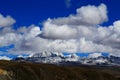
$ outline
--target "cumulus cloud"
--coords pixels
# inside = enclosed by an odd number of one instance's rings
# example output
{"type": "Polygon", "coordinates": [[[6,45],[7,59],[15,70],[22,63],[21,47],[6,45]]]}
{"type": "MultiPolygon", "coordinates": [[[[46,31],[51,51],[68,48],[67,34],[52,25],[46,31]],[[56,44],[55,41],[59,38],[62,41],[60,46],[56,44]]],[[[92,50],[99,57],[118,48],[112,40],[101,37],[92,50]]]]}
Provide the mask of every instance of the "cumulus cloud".
{"type": "Polygon", "coordinates": [[[78,8],[76,11],[76,13],[77,14],[73,15],[72,14],[67,17],[63,17],[55,19],[53,19],[52,23],[62,25],[62,24],[75,25],[95,25],[100,24],[108,20],[107,12],[107,8],[105,4],[100,4],[102,5],[96,6],[91,5],[80,7],[82,8],[78,8]]]}
{"type": "MultiPolygon", "coordinates": [[[[13,29],[9,27],[5,27],[1,30],[0,39],[0,46],[6,46],[12,44],[14,44],[15,48],[9,51],[11,53],[29,53],[33,54],[34,53],[46,51],[57,52],[66,52],[73,53],[77,52],[86,53],[103,53],[101,52],[111,53],[109,54],[120,56],[120,45],[119,47],[120,39],[120,22],[119,20],[114,22],[113,25],[107,26],[101,26],[99,25],[108,20],[107,12],[107,8],[105,4],[100,4],[99,6],[87,5],[89,6],[84,6],[80,8],[76,9],[76,13],[75,15],[71,14],[67,17],[63,17],[51,19],[49,18],[43,23],[43,27],[41,30],[40,27],[35,25],[25,26],[21,27],[16,30],[13,30],[13,29]]],[[[92,56],[96,56],[98,54],[96,54],[92,56]]]]}
{"type": "MultiPolygon", "coordinates": [[[[107,45],[111,46],[113,48],[120,49],[119,42],[120,44],[120,21],[116,21],[112,24],[114,25],[112,25],[107,28],[105,28],[101,27],[101,30],[104,31],[102,34],[104,37],[104,38],[101,43],[107,45]]],[[[99,30],[100,30],[100,29],[99,28],[99,30]]]]}
{"type": "Polygon", "coordinates": [[[52,24],[51,21],[53,20],[49,19],[44,23],[44,27],[42,32],[41,37],[52,39],[65,39],[76,38],[77,36],[76,37],[77,33],[77,30],[71,27],[68,26],[70,25],[60,25],[52,24]],[[64,34],[64,35],[63,36],[63,34],[64,34]]]}
{"type": "Polygon", "coordinates": [[[55,51],[60,52],[71,52],[69,53],[74,52],[78,51],[77,50],[77,45],[76,47],[77,44],[75,40],[50,40],[37,37],[35,38],[21,42],[21,43],[16,45],[14,51],[20,51],[18,50],[28,52],[30,53],[35,52],[37,53],[38,52],[48,51],[53,52],[57,52],[55,51]],[[20,44],[23,43],[25,44],[20,44]]]}
{"type": "Polygon", "coordinates": [[[100,24],[104,22],[105,20],[106,22],[108,18],[107,15],[107,10],[106,5],[102,4],[101,3],[98,7],[89,5],[88,6],[84,6],[80,8],[77,9],[77,14],[78,12],[77,16],[80,16],[82,20],[82,22],[89,24],[94,24],[92,25],[96,24],[94,25],[99,24],[100,24]]]}
{"type": "Polygon", "coordinates": [[[0,56],[0,60],[10,60],[12,59],[6,56],[0,56]]]}
{"type": "Polygon", "coordinates": [[[5,46],[16,43],[16,42],[20,40],[21,36],[21,35],[14,33],[7,33],[5,34],[0,36],[0,47],[5,46]]]}
{"type": "Polygon", "coordinates": [[[0,28],[3,27],[9,26],[13,25],[16,21],[10,16],[8,16],[4,17],[1,13],[0,15],[0,28]]]}
{"type": "Polygon", "coordinates": [[[101,54],[103,53],[92,53],[91,55],[90,53],[88,57],[91,58],[96,58],[103,55],[101,54]]]}

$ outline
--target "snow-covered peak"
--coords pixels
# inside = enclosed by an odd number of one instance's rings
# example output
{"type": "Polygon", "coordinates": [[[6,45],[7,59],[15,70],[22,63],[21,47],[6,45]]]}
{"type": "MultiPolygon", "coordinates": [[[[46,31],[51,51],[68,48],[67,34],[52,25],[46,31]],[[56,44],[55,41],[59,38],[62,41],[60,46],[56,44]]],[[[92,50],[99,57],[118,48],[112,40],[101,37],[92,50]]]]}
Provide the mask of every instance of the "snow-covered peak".
{"type": "Polygon", "coordinates": [[[68,56],[67,54],[65,61],[74,61],[74,62],[79,60],[79,56],[75,54],[69,54],[68,56]]]}
{"type": "Polygon", "coordinates": [[[53,55],[61,57],[64,57],[63,53],[59,52],[52,52],[52,56],[53,55]]]}
{"type": "Polygon", "coordinates": [[[108,62],[107,59],[98,59],[94,61],[97,63],[104,63],[108,62]]]}
{"type": "Polygon", "coordinates": [[[23,55],[19,55],[16,57],[21,58],[21,57],[24,58],[24,56],[23,55]]]}
{"type": "Polygon", "coordinates": [[[27,57],[33,57],[34,55],[34,53],[32,53],[27,57]]]}
{"type": "Polygon", "coordinates": [[[63,53],[57,52],[45,52],[47,51],[39,53],[32,54],[28,57],[64,57],[63,53]]]}
{"type": "Polygon", "coordinates": [[[79,58],[79,56],[75,54],[71,54],[71,58],[79,58]]]}

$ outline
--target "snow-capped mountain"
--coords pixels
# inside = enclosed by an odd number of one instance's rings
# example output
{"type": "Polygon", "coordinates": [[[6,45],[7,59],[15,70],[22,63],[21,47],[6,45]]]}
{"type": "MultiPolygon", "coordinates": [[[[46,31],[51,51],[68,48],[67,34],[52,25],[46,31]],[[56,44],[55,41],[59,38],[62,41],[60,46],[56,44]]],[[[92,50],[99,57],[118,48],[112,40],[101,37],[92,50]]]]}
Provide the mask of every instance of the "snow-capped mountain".
{"type": "Polygon", "coordinates": [[[37,62],[48,63],[57,63],[61,62],[74,61],[78,61],[79,59],[79,57],[75,54],[71,54],[67,56],[64,56],[63,53],[55,52],[40,52],[42,53],[37,53],[32,56],[27,58],[27,61],[37,62]]]}
{"type": "Polygon", "coordinates": [[[33,54],[34,55],[30,57],[45,57],[43,58],[51,57],[55,57],[59,56],[60,57],[64,57],[63,53],[53,52],[43,52],[39,53],[33,54]]]}
{"type": "Polygon", "coordinates": [[[107,57],[99,56],[101,57],[91,58],[85,58],[81,59],[82,64],[93,65],[104,65],[102,64],[106,65],[110,64],[110,63],[107,57]]]}
{"type": "MultiPolygon", "coordinates": [[[[75,54],[70,54],[65,56],[65,55],[62,54],[64,53],[56,52],[40,52],[42,53],[37,53],[33,54],[28,57],[24,58],[22,57],[18,57],[12,60],[17,61],[26,61],[40,63],[48,63],[53,64],[57,64],[61,63],[59,64],[64,63],[64,64],[67,63],[73,62],[72,63],[74,62],[78,64],[79,62],[79,64],[90,65],[120,65],[120,57],[111,56],[107,56],[105,57],[101,55],[99,55],[94,57],[84,57],[86,58],[82,57],[81,57],[74,53],[75,54]]],[[[89,55],[91,56],[91,54],[89,55]]]]}
{"type": "Polygon", "coordinates": [[[66,56],[64,59],[65,62],[69,62],[67,61],[72,62],[70,61],[75,62],[79,61],[80,57],[78,55],[74,54],[69,54],[71,55],[66,56]]]}

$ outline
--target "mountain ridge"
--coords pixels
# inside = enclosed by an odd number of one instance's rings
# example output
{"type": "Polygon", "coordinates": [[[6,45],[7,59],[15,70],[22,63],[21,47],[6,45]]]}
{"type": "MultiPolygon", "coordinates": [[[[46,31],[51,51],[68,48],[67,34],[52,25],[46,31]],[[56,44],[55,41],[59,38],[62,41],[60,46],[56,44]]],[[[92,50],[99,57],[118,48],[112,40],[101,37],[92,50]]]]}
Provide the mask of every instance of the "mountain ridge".
{"type": "Polygon", "coordinates": [[[78,64],[87,65],[103,65],[108,66],[106,65],[111,66],[111,65],[120,66],[120,57],[112,56],[113,55],[109,56],[102,56],[102,55],[95,57],[81,57],[75,54],[76,53],[70,54],[65,56],[65,55],[62,54],[64,53],[52,52],[40,52],[42,53],[38,53],[31,55],[33,56],[25,57],[26,58],[22,57],[18,57],[13,59],[12,61],[25,61],[38,63],[42,63],[57,64],[62,64],[62,63],[64,64],[69,63],[73,63],[73,62],[78,64]]]}

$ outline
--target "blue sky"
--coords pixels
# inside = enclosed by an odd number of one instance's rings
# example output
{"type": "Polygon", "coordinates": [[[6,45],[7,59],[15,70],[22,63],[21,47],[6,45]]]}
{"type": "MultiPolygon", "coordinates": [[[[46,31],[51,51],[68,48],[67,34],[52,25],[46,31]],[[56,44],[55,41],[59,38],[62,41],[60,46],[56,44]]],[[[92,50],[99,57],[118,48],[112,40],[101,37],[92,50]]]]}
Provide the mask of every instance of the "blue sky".
{"type": "MultiPolygon", "coordinates": [[[[107,7],[108,14],[107,15],[109,18],[109,20],[101,25],[103,26],[107,26],[112,25],[114,21],[120,20],[120,1],[118,0],[0,0],[0,13],[5,16],[8,15],[12,16],[16,21],[16,22],[13,27],[13,29],[17,29],[21,27],[22,26],[27,26],[27,27],[31,25],[32,24],[37,25],[35,26],[44,27],[41,24],[49,18],[51,18],[66,17],[70,15],[71,14],[76,14],[76,9],[81,7],[84,6],[91,5],[98,6],[102,3],[104,3],[107,7]]],[[[14,45],[12,44],[9,45],[0,47],[0,51],[2,52],[6,52],[10,49],[14,48],[14,45]]]]}
{"type": "Polygon", "coordinates": [[[10,15],[14,18],[15,18],[17,22],[16,21],[15,27],[17,27],[25,25],[37,24],[37,25],[48,18],[49,16],[50,18],[61,17],[68,16],[70,14],[74,14],[76,10],[76,8],[78,8],[82,6],[85,6],[89,4],[93,5],[97,5],[97,6],[101,3],[103,3],[107,5],[108,9],[109,22],[105,23],[108,24],[112,24],[112,22],[119,19],[120,18],[119,16],[120,12],[119,9],[120,1],[118,0],[71,0],[71,5],[68,9],[66,6],[65,1],[68,1],[66,0],[0,0],[0,13],[4,15],[10,15]]]}

